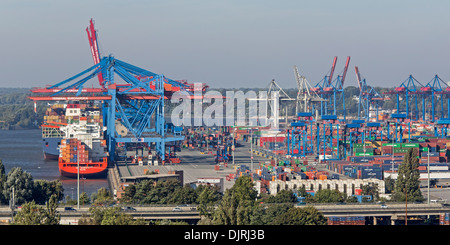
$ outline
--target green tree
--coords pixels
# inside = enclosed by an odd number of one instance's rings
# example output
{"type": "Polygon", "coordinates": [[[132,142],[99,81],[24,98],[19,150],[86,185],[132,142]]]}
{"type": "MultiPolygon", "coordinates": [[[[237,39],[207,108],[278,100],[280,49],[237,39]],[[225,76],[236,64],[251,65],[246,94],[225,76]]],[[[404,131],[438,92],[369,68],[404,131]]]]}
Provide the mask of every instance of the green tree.
{"type": "Polygon", "coordinates": [[[48,225],[58,225],[60,221],[60,216],[57,211],[58,203],[58,196],[57,194],[53,194],[49,199],[49,200],[46,205],[47,210],[46,211],[46,216],[44,220],[43,224],[48,225]]]}
{"type": "Polygon", "coordinates": [[[323,216],[324,215],[312,206],[307,206],[303,208],[295,207],[291,208],[287,211],[277,216],[272,222],[273,225],[327,225],[327,219],[323,216]]]}
{"type": "Polygon", "coordinates": [[[169,180],[161,181],[157,181],[154,189],[151,193],[151,195],[153,194],[156,198],[157,199],[157,203],[161,204],[165,204],[170,203],[171,198],[173,194],[177,189],[182,188],[181,183],[179,180],[175,179],[167,179],[169,180]]]}
{"type": "Polygon", "coordinates": [[[367,184],[362,186],[362,194],[365,195],[371,195],[373,198],[373,200],[378,200],[379,198],[379,189],[378,184],[374,183],[369,183],[367,184]]]}
{"type": "Polygon", "coordinates": [[[14,190],[14,198],[15,204],[22,204],[26,202],[31,201],[33,197],[33,185],[34,187],[33,180],[31,174],[24,172],[22,168],[18,167],[13,167],[10,171],[7,176],[6,181],[3,186],[3,196],[9,200],[11,196],[12,191],[14,190]]]}
{"type": "Polygon", "coordinates": [[[344,197],[343,193],[342,193],[337,190],[322,189],[322,190],[317,191],[314,196],[314,201],[318,203],[335,203],[342,202],[344,201],[344,197]]]}
{"type": "Polygon", "coordinates": [[[142,224],[142,222],[135,222],[132,216],[128,214],[122,213],[120,207],[105,207],[97,205],[94,205],[89,208],[91,215],[82,217],[79,221],[79,225],[123,225],[142,224]]]}
{"type": "Polygon", "coordinates": [[[33,190],[33,197],[32,199],[38,204],[42,205],[49,201],[50,197],[54,195],[56,196],[57,200],[57,201],[61,201],[63,199],[63,195],[64,189],[61,182],[58,180],[51,181],[45,180],[36,180],[34,181],[33,190]]]}
{"type": "Polygon", "coordinates": [[[0,160],[0,204],[6,204],[8,199],[10,199],[3,195],[4,191],[4,185],[6,181],[7,177],[4,165],[3,164],[1,158],[0,160]]]}
{"type": "Polygon", "coordinates": [[[15,215],[13,224],[22,225],[42,225],[44,222],[46,215],[45,209],[38,205],[33,201],[31,201],[23,204],[21,210],[15,215]]]}
{"type": "Polygon", "coordinates": [[[96,193],[92,193],[91,195],[91,199],[93,203],[98,204],[108,205],[112,203],[114,203],[114,199],[110,191],[109,191],[105,188],[99,188],[96,193]]]}
{"type": "Polygon", "coordinates": [[[72,199],[70,195],[67,195],[65,198],[65,203],[68,205],[75,205],[77,204],[77,200],[76,199],[72,199]]]}
{"type": "Polygon", "coordinates": [[[255,209],[255,211],[251,219],[251,225],[272,225],[275,219],[286,212],[291,208],[295,206],[291,203],[273,203],[275,204],[263,205],[258,205],[255,209]]]}
{"type": "Polygon", "coordinates": [[[173,204],[192,204],[196,202],[197,198],[197,193],[190,185],[186,184],[185,186],[177,188],[172,192],[174,193],[169,194],[168,203],[173,204]]]}
{"type": "Polygon", "coordinates": [[[240,176],[235,182],[235,183],[232,188],[230,188],[231,191],[239,201],[255,201],[255,200],[257,196],[257,192],[255,188],[254,189],[254,184],[250,176],[240,176]]]}
{"type": "Polygon", "coordinates": [[[215,211],[213,217],[213,223],[221,225],[246,225],[250,224],[251,220],[251,216],[253,215],[253,210],[255,206],[255,200],[257,196],[257,192],[254,188],[254,184],[249,176],[240,176],[236,181],[232,188],[226,190],[225,194],[220,203],[218,207],[215,211]]]}
{"type": "Polygon", "coordinates": [[[127,225],[131,223],[132,219],[133,219],[131,215],[122,213],[120,207],[111,207],[109,208],[105,208],[103,211],[103,216],[102,220],[101,225],[127,225]]]}
{"type": "Polygon", "coordinates": [[[413,202],[418,201],[420,202],[424,200],[420,188],[420,181],[419,183],[420,174],[418,170],[419,165],[419,161],[417,157],[417,151],[412,147],[405,155],[402,163],[399,167],[398,177],[395,183],[395,187],[394,192],[392,199],[396,201],[403,201],[407,200],[413,202]]]}
{"type": "Polygon", "coordinates": [[[297,202],[297,199],[292,190],[280,190],[275,196],[271,195],[267,198],[265,202],[268,203],[293,203],[297,202]]]}
{"type": "Polygon", "coordinates": [[[395,185],[395,180],[390,177],[392,176],[387,176],[389,177],[385,178],[385,193],[392,193],[394,191],[395,185]]]}
{"type": "Polygon", "coordinates": [[[197,187],[196,192],[198,193],[196,203],[199,203],[198,204],[197,208],[201,216],[205,216],[209,219],[214,209],[214,205],[221,199],[221,195],[217,187],[211,186],[201,185],[197,187]]]}
{"type": "Polygon", "coordinates": [[[79,204],[82,205],[87,205],[91,203],[89,202],[91,202],[89,197],[86,192],[82,192],[81,194],[80,192],[80,197],[79,204]]]}
{"type": "Polygon", "coordinates": [[[358,201],[357,197],[355,196],[349,196],[348,198],[347,196],[346,203],[357,203],[358,201]]]}
{"type": "Polygon", "coordinates": [[[119,200],[120,202],[125,203],[133,203],[135,199],[135,196],[137,191],[136,184],[132,184],[134,185],[129,185],[124,189],[124,193],[120,199],[119,200]]]}
{"type": "Polygon", "coordinates": [[[234,197],[232,191],[229,190],[231,189],[227,189],[219,205],[215,211],[213,215],[213,224],[220,225],[237,225],[237,217],[236,212],[238,205],[238,201],[236,197],[234,197]]]}
{"type": "Polygon", "coordinates": [[[124,191],[124,195],[120,198],[120,202],[127,203],[152,204],[165,204],[172,203],[189,202],[193,202],[196,198],[188,197],[183,197],[181,193],[190,193],[196,195],[190,187],[182,187],[180,181],[176,179],[167,179],[169,180],[155,182],[151,180],[145,180],[135,184],[127,186],[124,191]]]}
{"type": "Polygon", "coordinates": [[[37,204],[33,201],[24,203],[20,211],[15,215],[13,224],[20,225],[58,225],[60,221],[60,216],[56,210],[58,205],[57,202],[57,195],[52,195],[47,204],[45,209],[37,204]]]}

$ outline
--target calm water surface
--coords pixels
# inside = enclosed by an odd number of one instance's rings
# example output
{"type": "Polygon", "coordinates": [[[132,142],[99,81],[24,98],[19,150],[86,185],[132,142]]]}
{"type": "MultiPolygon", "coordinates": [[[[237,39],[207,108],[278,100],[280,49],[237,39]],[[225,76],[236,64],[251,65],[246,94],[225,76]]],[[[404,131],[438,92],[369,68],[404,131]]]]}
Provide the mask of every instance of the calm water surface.
{"type": "MultiPolygon", "coordinates": [[[[7,173],[14,167],[20,167],[25,171],[31,174],[34,180],[40,179],[49,180],[60,180],[63,184],[65,196],[69,195],[74,199],[76,199],[77,193],[77,179],[71,179],[60,176],[58,165],[56,160],[44,160],[42,146],[41,129],[36,129],[34,130],[0,130],[0,157],[7,173]]],[[[86,192],[89,196],[94,192],[103,187],[109,189],[107,180],[106,179],[84,179],[80,180],[80,192],[86,192]]]]}

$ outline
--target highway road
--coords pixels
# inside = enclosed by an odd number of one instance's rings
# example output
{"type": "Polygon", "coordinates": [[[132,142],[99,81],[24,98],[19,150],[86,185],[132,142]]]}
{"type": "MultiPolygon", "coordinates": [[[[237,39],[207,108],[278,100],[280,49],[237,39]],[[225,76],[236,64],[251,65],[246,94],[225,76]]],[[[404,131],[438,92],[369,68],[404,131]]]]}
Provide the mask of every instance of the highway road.
{"type": "MultiPolygon", "coordinates": [[[[121,211],[131,215],[135,218],[140,218],[148,220],[161,219],[188,220],[200,220],[199,212],[192,206],[149,206],[145,207],[137,206],[133,208],[136,210],[128,211],[121,211]]],[[[75,211],[68,211],[63,208],[65,207],[61,207],[56,209],[61,216],[61,224],[77,224],[79,219],[84,215],[86,216],[90,215],[89,207],[81,207],[78,209],[74,207],[75,211]]],[[[0,207],[0,223],[9,223],[12,219],[12,215],[11,210],[8,206],[0,207]]],[[[19,209],[14,210],[17,212],[19,209]]]]}
{"type": "MultiPolygon", "coordinates": [[[[326,217],[335,216],[354,216],[377,217],[384,217],[388,216],[395,220],[406,215],[409,216],[438,215],[446,213],[450,213],[450,205],[444,205],[439,203],[425,204],[408,203],[407,205],[402,203],[386,203],[384,207],[379,204],[349,204],[345,205],[327,204],[314,204],[312,205],[326,217]]],[[[187,219],[196,220],[201,219],[197,210],[193,210],[191,206],[145,206],[147,207],[136,206],[134,211],[124,211],[135,218],[152,219],[187,219]]],[[[57,209],[61,216],[61,224],[76,224],[78,219],[83,215],[89,215],[89,207],[83,207],[75,211],[65,211],[62,207],[57,209]]],[[[0,207],[0,221],[11,220],[11,210],[7,207],[0,207]]],[[[299,206],[300,208],[305,206],[299,206]]]]}

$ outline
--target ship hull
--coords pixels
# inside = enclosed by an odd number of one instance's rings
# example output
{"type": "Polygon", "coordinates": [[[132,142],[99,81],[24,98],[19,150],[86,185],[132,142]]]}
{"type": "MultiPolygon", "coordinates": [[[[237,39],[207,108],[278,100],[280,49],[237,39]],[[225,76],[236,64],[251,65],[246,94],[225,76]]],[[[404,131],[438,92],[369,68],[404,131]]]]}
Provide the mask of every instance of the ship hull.
{"type": "Polygon", "coordinates": [[[44,159],[47,160],[58,160],[59,154],[60,154],[59,149],[59,144],[63,138],[42,138],[43,149],[44,159]]]}
{"type": "Polygon", "coordinates": [[[59,156],[60,155],[55,155],[48,153],[47,154],[44,150],[44,160],[58,160],[59,156]]]}
{"type": "Polygon", "coordinates": [[[105,157],[102,162],[97,162],[87,163],[83,162],[79,163],[68,163],[65,162],[60,158],[58,162],[60,174],[61,176],[71,178],[77,178],[78,174],[78,164],[79,164],[80,168],[79,173],[80,177],[85,178],[102,178],[106,177],[107,173],[107,160],[105,157]]]}

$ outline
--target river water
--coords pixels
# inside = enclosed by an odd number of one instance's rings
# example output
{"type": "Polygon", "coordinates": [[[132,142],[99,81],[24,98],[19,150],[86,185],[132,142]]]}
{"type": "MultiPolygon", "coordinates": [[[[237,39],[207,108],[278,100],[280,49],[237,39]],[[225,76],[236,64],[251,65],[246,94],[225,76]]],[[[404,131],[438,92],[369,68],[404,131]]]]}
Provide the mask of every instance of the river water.
{"type": "MultiPolygon", "coordinates": [[[[60,180],[64,189],[64,195],[76,200],[77,194],[77,179],[72,179],[60,176],[57,160],[44,160],[42,146],[41,129],[34,129],[32,130],[0,130],[0,157],[7,173],[14,167],[20,167],[25,171],[31,174],[34,180],[42,179],[47,180],[60,180]]],[[[109,189],[107,178],[103,179],[80,179],[80,192],[86,192],[89,196],[101,188],[109,189]]]]}

